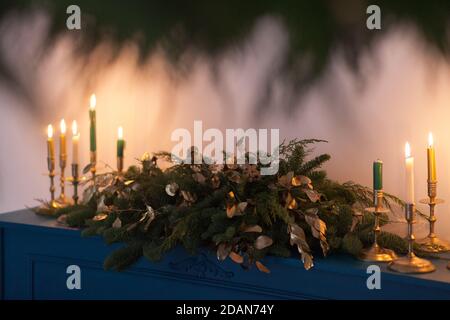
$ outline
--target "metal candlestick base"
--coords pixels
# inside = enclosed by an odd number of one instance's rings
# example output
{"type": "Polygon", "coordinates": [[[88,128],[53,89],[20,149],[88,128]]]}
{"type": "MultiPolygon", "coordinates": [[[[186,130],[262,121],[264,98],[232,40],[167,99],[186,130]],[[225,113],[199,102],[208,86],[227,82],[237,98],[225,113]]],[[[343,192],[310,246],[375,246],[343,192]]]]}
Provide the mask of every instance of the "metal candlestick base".
{"type": "Polygon", "coordinates": [[[415,212],[415,208],[414,204],[405,204],[405,217],[407,221],[408,233],[407,237],[408,243],[408,254],[404,257],[399,258],[395,260],[389,264],[389,269],[397,272],[404,273],[427,273],[435,271],[435,267],[430,261],[423,259],[419,258],[414,254],[413,249],[414,242],[415,238],[413,232],[413,225],[415,222],[414,216],[415,212]]]}
{"type": "Polygon", "coordinates": [[[402,273],[427,273],[435,271],[435,266],[428,260],[418,258],[413,252],[412,255],[399,258],[389,265],[389,269],[402,273]]]}
{"type": "Polygon", "coordinates": [[[450,251],[450,243],[437,237],[434,230],[437,219],[435,216],[435,205],[444,203],[444,200],[436,198],[436,189],[437,181],[428,181],[428,194],[429,198],[427,199],[420,200],[421,203],[429,205],[430,214],[428,219],[429,223],[429,233],[427,237],[422,239],[417,240],[417,242],[420,246],[422,251],[430,253],[439,253],[446,252],[450,251]]]}
{"type": "Polygon", "coordinates": [[[374,207],[366,208],[366,212],[372,213],[375,215],[374,230],[373,228],[374,236],[374,242],[371,247],[363,250],[358,257],[361,260],[371,262],[390,262],[397,258],[396,254],[391,250],[380,247],[378,243],[378,237],[381,231],[379,223],[380,214],[384,214],[390,211],[382,207],[383,195],[383,190],[374,190],[374,207]]]}

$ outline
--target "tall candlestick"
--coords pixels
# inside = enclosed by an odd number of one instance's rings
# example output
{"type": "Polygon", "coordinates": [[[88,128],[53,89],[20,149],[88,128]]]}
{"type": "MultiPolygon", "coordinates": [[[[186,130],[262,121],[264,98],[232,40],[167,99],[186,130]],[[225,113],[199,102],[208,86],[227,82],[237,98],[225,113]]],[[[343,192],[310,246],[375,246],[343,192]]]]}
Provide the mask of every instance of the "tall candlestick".
{"type": "Polygon", "coordinates": [[[381,160],[377,159],[377,160],[373,162],[373,189],[376,190],[381,190],[383,189],[382,178],[382,171],[383,163],[381,160]]]}
{"type": "Polygon", "coordinates": [[[118,129],[117,151],[117,163],[118,171],[121,172],[123,168],[124,147],[125,143],[123,137],[123,128],[120,126],[118,129]]]}
{"type": "Polygon", "coordinates": [[[428,136],[427,160],[428,168],[428,181],[435,181],[437,180],[436,175],[436,170],[435,151],[433,141],[433,136],[431,132],[430,132],[428,136]]]}
{"type": "Polygon", "coordinates": [[[55,188],[54,183],[55,171],[55,153],[54,148],[53,133],[53,129],[52,125],[48,125],[47,132],[47,141],[48,155],[47,160],[50,182],[50,187],[49,189],[51,198],[50,203],[50,207],[55,207],[55,188]]]}
{"type": "Polygon", "coordinates": [[[74,120],[72,124],[72,135],[73,133],[72,140],[72,163],[74,164],[78,164],[79,160],[78,151],[78,149],[80,134],[78,131],[77,124],[78,123],[74,120]]]}
{"type": "Polygon", "coordinates": [[[63,118],[60,123],[60,168],[61,172],[60,173],[60,183],[61,193],[59,198],[58,201],[61,205],[65,205],[66,203],[65,192],[65,170],[67,157],[66,148],[66,124],[63,118]]]}
{"type": "Polygon", "coordinates": [[[414,204],[414,159],[411,155],[411,150],[408,141],[405,145],[405,158],[406,180],[406,193],[405,202],[408,204],[414,204]]]}

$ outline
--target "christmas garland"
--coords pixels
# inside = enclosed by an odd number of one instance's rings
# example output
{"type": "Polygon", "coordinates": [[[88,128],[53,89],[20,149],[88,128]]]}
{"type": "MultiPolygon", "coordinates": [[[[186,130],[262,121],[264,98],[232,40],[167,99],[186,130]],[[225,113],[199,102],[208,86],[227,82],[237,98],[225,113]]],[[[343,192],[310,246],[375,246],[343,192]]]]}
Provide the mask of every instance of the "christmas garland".
{"type": "MultiPolygon", "coordinates": [[[[100,174],[86,182],[82,204],[58,209],[46,208],[37,209],[37,213],[54,215],[61,222],[73,227],[83,228],[82,236],[101,235],[108,244],[123,243],[123,247],[111,253],[104,262],[105,269],[123,270],[143,256],[153,261],[160,260],[164,253],[181,243],[193,255],[199,247],[209,247],[217,252],[217,259],[222,260],[229,258],[246,269],[254,265],[262,272],[271,272],[263,263],[266,255],[289,257],[296,248],[306,270],[313,266],[313,254],[327,255],[334,252],[342,252],[357,255],[363,247],[372,242],[373,216],[362,209],[372,205],[372,192],[369,188],[350,182],[341,184],[326,178],[326,172],[319,168],[331,157],[325,154],[310,158],[313,144],[323,140],[310,139],[284,142],[279,147],[279,172],[275,175],[260,175],[261,163],[240,165],[176,164],[163,171],[158,167],[158,159],[171,160],[170,154],[163,152],[151,157],[146,153],[139,161],[139,165],[130,167],[124,173],[110,172],[100,174]]],[[[404,240],[398,236],[383,231],[379,238],[380,245],[404,254],[407,248],[404,240]]],[[[386,195],[384,204],[389,207],[392,203],[403,204],[397,197],[386,195]]],[[[388,216],[382,216],[382,223],[388,222],[388,216]]]]}

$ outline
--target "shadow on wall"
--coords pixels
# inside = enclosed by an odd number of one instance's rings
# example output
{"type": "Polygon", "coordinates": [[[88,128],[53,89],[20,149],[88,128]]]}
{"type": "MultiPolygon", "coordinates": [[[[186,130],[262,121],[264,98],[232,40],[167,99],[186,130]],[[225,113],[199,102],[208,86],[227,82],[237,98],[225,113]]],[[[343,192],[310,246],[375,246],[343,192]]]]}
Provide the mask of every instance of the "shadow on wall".
{"type": "Polygon", "coordinates": [[[0,212],[37,204],[33,199],[47,197],[48,182],[44,175],[46,168],[45,128],[49,122],[56,126],[63,116],[67,123],[77,119],[81,131],[80,159],[85,165],[88,161],[88,98],[93,91],[97,94],[98,158],[106,163],[115,165],[115,143],[117,128],[121,124],[127,142],[126,165],[130,165],[146,151],[170,150],[174,144],[170,139],[171,132],[178,127],[192,130],[194,120],[202,120],[204,128],[280,128],[281,138],[324,138],[330,142],[317,147],[317,151],[330,153],[333,157],[327,167],[330,177],[342,181],[351,180],[371,185],[371,162],[378,157],[384,161],[385,190],[403,197],[403,146],[406,140],[410,141],[416,161],[416,194],[418,198],[426,195],[426,144],[428,131],[433,130],[436,144],[439,196],[449,201],[440,207],[438,231],[450,234],[449,204],[450,200],[450,175],[447,165],[450,161],[450,134],[448,124],[450,117],[450,67],[440,55],[428,49],[412,27],[399,26],[383,37],[360,57],[361,67],[357,75],[346,63],[338,47],[324,76],[315,83],[297,103],[296,111],[286,114],[283,104],[290,89],[289,83],[281,76],[273,81],[272,94],[266,112],[255,111],[254,103],[261,94],[263,79],[271,75],[273,68],[285,59],[288,38],[282,25],[275,18],[265,17],[256,24],[252,33],[239,47],[226,50],[213,68],[208,58],[191,52],[187,54],[194,62],[191,72],[182,77],[171,67],[162,51],[156,51],[139,65],[139,48],[131,41],[114,57],[112,45],[103,41],[88,57],[74,56],[75,39],[62,36],[51,49],[42,51],[48,23],[44,14],[36,12],[27,16],[5,19],[0,27],[0,49],[14,71],[24,78],[33,95],[32,102],[8,89],[8,83],[0,82],[0,146],[0,212]]]}

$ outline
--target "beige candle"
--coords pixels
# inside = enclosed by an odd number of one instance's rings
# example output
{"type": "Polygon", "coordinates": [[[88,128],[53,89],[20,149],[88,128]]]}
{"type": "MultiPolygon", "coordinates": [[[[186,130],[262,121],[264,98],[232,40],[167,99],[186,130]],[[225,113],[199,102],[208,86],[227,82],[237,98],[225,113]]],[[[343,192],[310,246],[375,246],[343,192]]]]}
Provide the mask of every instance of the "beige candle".
{"type": "Polygon", "coordinates": [[[411,155],[411,150],[408,141],[405,145],[405,157],[406,179],[406,191],[405,202],[408,204],[414,204],[414,159],[411,155]]]}
{"type": "Polygon", "coordinates": [[[66,136],[65,138],[66,130],[66,124],[63,118],[60,123],[60,158],[61,162],[64,161],[65,161],[66,157],[66,136]]]}
{"type": "Polygon", "coordinates": [[[78,123],[74,120],[72,123],[72,163],[74,164],[78,164],[79,162],[78,149],[80,134],[78,131],[77,124],[78,123]]]}

